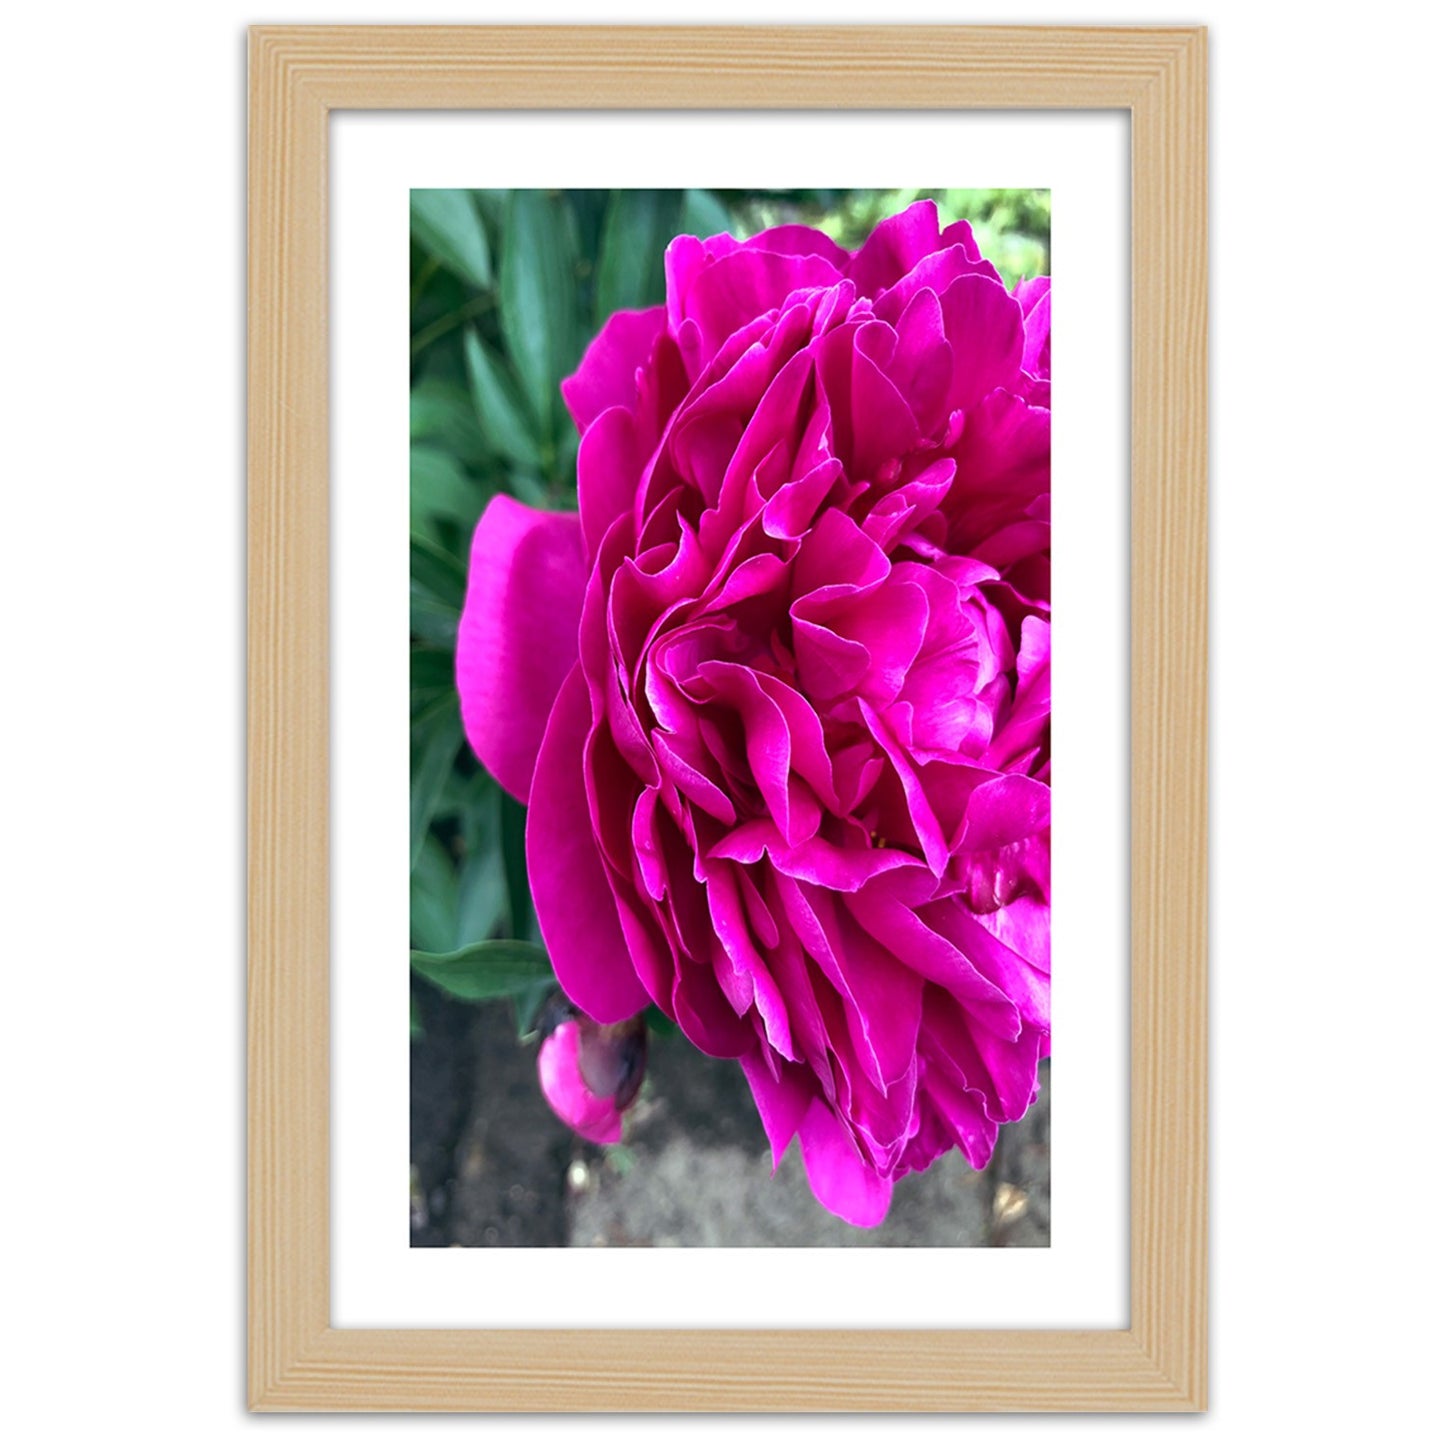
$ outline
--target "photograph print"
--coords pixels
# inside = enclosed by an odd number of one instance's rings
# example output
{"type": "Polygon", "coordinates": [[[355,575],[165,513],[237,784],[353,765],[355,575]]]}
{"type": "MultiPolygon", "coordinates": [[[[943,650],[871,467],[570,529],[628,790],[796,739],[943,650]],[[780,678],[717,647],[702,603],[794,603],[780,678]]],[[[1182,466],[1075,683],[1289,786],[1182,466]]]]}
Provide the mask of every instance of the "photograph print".
{"type": "Polygon", "coordinates": [[[410,197],[411,1243],[416,1247],[1049,1246],[1051,319],[1049,191],[946,190],[413,190],[410,197]]]}

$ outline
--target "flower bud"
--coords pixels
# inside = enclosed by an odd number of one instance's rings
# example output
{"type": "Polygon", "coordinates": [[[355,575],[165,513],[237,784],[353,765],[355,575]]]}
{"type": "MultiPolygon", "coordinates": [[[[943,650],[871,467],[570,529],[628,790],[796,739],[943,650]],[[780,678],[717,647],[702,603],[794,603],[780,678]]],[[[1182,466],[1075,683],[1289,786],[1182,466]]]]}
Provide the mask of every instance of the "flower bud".
{"type": "Polygon", "coordinates": [[[646,1030],[641,1016],[615,1025],[603,1026],[588,1018],[568,1018],[544,1039],[538,1054],[538,1071],[542,1092],[554,1113],[579,1135],[597,1144],[616,1143],[622,1138],[622,1114],[636,1098],[646,1067],[646,1030]]]}

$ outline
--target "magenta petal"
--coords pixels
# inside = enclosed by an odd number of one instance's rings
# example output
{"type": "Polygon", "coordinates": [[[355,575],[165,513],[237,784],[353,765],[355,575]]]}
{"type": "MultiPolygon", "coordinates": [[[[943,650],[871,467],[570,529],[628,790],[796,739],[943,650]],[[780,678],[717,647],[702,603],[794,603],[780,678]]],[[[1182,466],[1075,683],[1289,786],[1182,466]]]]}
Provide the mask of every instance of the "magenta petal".
{"type": "Polygon", "coordinates": [[[623,406],[614,406],[601,413],[583,436],[578,452],[577,467],[579,510],[588,560],[595,558],[605,534],[617,517],[632,510],[644,461],[637,438],[637,428],[632,413],[623,406]]]}
{"type": "Polygon", "coordinates": [[[907,906],[894,897],[885,882],[866,888],[848,900],[848,908],[859,925],[885,946],[908,958],[913,969],[923,978],[947,991],[974,1019],[993,1032],[1011,1039],[1019,1037],[1022,1026],[1018,1006],[946,937],[922,917],[916,908],[907,906]]]}
{"type": "Polygon", "coordinates": [[[479,759],[509,792],[526,803],[537,755],[558,688],[578,658],[578,631],[586,578],[579,523],[576,514],[540,512],[499,494],[487,507],[474,534],[467,593],[458,633],[456,673],[461,712],[468,740],[479,759]]]}
{"type": "Polygon", "coordinates": [[[920,649],[929,619],[929,602],[922,589],[909,581],[892,578],[880,589],[841,613],[832,626],[840,635],[863,646],[868,654],[868,669],[858,688],[876,707],[885,705],[897,696],[920,649]]]}
{"type": "Polygon", "coordinates": [[[750,923],[738,880],[730,865],[723,863],[709,867],[707,889],[710,912],[722,951],[714,966],[719,984],[740,1015],[752,1004],[763,1023],[768,1043],[783,1060],[796,1059],[789,1023],[787,1005],[767,964],[753,943],[750,923]]]}
{"type": "Polygon", "coordinates": [[[579,1024],[569,1019],[543,1041],[538,1054],[539,1081],[543,1095],[557,1116],[582,1137],[599,1144],[616,1143],[622,1138],[622,1116],[611,1097],[601,1097],[591,1092],[583,1078],[579,1062],[579,1024]]]}
{"type": "Polygon", "coordinates": [[[849,1038],[869,1081],[881,1092],[888,1092],[908,1071],[915,1055],[922,1001],[923,977],[858,927],[833,893],[780,879],[782,899],[801,942],[839,994],[849,1038]]]}
{"type": "Polygon", "coordinates": [[[969,259],[976,262],[983,259],[971,225],[967,220],[958,220],[943,229],[940,236],[940,249],[947,249],[957,246],[962,248],[969,259]]]}
{"type": "Polygon", "coordinates": [[[784,254],[821,256],[832,264],[841,276],[846,271],[850,261],[850,255],[824,233],[800,224],[785,224],[770,228],[754,236],[743,245],[745,249],[765,250],[784,254]]]}
{"type": "Polygon", "coordinates": [[[937,294],[927,287],[913,293],[897,324],[898,343],[887,372],[899,391],[907,400],[921,429],[928,434],[941,429],[953,366],[952,352],[944,334],[942,311],[937,294]]]}
{"type": "Polygon", "coordinates": [[[967,803],[962,832],[956,847],[966,851],[991,851],[1020,841],[1050,826],[1051,789],[1035,780],[1020,774],[1008,774],[984,783],[973,791],[967,803]]]}
{"type": "Polygon", "coordinates": [[[1017,952],[965,907],[956,906],[950,910],[940,905],[936,913],[947,921],[938,925],[981,972],[1014,1001],[1025,1024],[1045,1032],[1051,1027],[1048,940],[1046,933],[1021,937],[1018,941],[1027,944],[1042,942],[1042,968],[1017,952]]]}
{"type": "Polygon", "coordinates": [[[1051,909],[1048,903],[1025,893],[991,913],[980,915],[978,921],[1008,948],[1038,971],[1046,974],[1050,973],[1051,940],[1051,909]]]}
{"type": "Polygon", "coordinates": [[[722,992],[711,969],[685,963],[677,972],[672,993],[670,1011],[689,1040],[703,1052],[718,1058],[740,1057],[756,1042],[752,1023],[735,1015],[722,992]]]}
{"type": "Polygon", "coordinates": [[[583,772],[583,750],[590,722],[588,691],[579,665],[572,668],[557,696],[537,760],[526,830],[527,867],[538,922],[558,980],[571,1002],[602,1024],[618,1023],[645,1009],[650,999],[633,966],[592,829],[583,772]]]}
{"type": "Polygon", "coordinates": [[[763,1050],[743,1054],[740,1061],[745,1076],[751,1088],[763,1125],[771,1146],[775,1171],[796,1133],[808,1108],[811,1096],[802,1069],[783,1065],[776,1078],[764,1061],[763,1050]]]}
{"type": "Polygon", "coordinates": [[[881,355],[894,340],[889,328],[875,321],[862,326],[850,326],[833,331],[819,344],[819,374],[833,419],[835,450],[854,477],[870,477],[888,462],[894,463],[918,442],[918,421],[908,403],[869,353],[870,348],[881,355]]]}
{"type": "Polygon", "coordinates": [[[1023,318],[1018,302],[998,283],[980,274],[960,276],[940,295],[943,323],[954,357],[954,375],[950,395],[952,406],[972,409],[988,392],[1017,380],[1024,348],[1023,318]]]}
{"type": "Polygon", "coordinates": [[[714,357],[728,338],[752,321],[780,306],[793,291],[833,286],[841,279],[830,261],[819,255],[791,255],[741,248],[699,268],[684,299],[684,316],[698,327],[699,355],[704,358],[714,357]]]}
{"type": "Polygon", "coordinates": [[[786,714],[753,670],[733,663],[706,660],[698,667],[699,676],[716,689],[716,694],[734,706],[743,726],[746,755],[753,776],[770,815],[789,847],[813,835],[818,821],[818,806],[812,793],[799,789],[794,781],[793,742],[786,714]]]}
{"type": "Polygon", "coordinates": [[[1023,1028],[1016,1040],[1003,1039],[956,1008],[942,1006],[926,1010],[922,1031],[929,1056],[943,1055],[968,1087],[981,1092],[989,1118],[1000,1124],[1021,1118],[1033,1100],[1037,1086],[1037,1065],[1046,1035],[1031,1027],[1023,1028]]]}
{"type": "Polygon", "coordinates": [[[891,1201],[892,1181],[881,1176],[865,1162],[857,1146],[837,1116],[821,1099],[814,1098],[798,1127],[804,1165],[811,1189],[824,1207],[856,1227],[874,1227],[886,1216],[891,1201]]]}
{"type": "Polygon", "coordinates": [[[955,550],[978,555],[978,545],[1003,528],[1028,515],[1037,498],[1049,492],[1051,456],[1051,415],[1048,410],[1032,406],[1006,390],[997,390],[986,397],[968,414],[965,428],[956,456],[958,467],[949,540],[955,550]]]}
{"type": "Polygon", "coordinates": [[[1050,370],[1051,308],[1051,282],[1047,276],[1020,283],[1014,292],[1024,314],[1025,343],[1022,361],[1024,369],[1035,376],[1048,377],[1050,370]]]}
{"type": "Polygon", "coordinates": [[[939,248],[940,237],[936,204],[931,200],[919,200],[901,213],[884,219],[875,228],[853,259],[849,274],[862,295],[874,295],[893,284],[912,270],[919,261],[939,248]]]}
{"type": "Polygon", "coordinates": [[[643,311],[625,311],[612,314],[585,354],[576,373],[562,381],[561,393],[579,431],[584,433],[596,417],[610,407],[620,405],[632,409],[638,401],[637,373],[647,362],[665,323],[665,308],[660,306],[643,311]]]}
{"type": "Polygon", "coordinates": [[[938,1119],[956,1142],[973,1168],[981,1170],[987,1166],[997,1140],[1000,1125],[988,1117],[981,1093],[967,1089],[949,1067],[950,1060],[942,1059],[940,1066],[930,1070],[926,1096],[938,1119]]]}

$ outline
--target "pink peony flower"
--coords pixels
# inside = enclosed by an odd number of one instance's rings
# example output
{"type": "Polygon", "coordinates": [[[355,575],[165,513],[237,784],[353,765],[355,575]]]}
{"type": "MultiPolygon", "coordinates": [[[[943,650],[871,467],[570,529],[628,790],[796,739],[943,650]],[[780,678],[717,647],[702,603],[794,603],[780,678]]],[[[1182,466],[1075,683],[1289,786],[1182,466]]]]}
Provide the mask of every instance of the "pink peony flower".
{"type": "Polygon", "coordinates": [[[962,222],[940,232],[935,207],[925,201],[882,223],[855,255],[806,227],[783,226],[749,240],[677,238],[666,251],[667,305],[611,317],[562,391],[581,433],[578,514],[542,513],[498,496],[477,526],[456,664],[463,715],[473,749],[504,786],[529,805],[526,855],[537,915],[559,982],[576,1007],[606,1024],[656,1004],[706,1053],[740,1059],[777,1160],[796,1136],[813,1192],[826,1207],[859,1226],[883,1219],[895,1180],[955,1148],[982,1169],[1003,1122],[1020,1118],[1036,1096],[1038,1061],[1049,1052],[1049,632],[1050,311],[1046,278],[1008,292],[962,222]]]}

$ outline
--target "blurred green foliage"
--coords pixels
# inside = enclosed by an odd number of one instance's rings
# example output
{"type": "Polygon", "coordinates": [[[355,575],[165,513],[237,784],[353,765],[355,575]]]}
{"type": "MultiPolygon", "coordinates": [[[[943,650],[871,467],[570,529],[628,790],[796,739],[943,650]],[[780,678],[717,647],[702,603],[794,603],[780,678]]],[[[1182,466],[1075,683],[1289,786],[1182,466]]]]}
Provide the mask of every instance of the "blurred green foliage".
{"type": "Polygon", "coordinates": [[[411,506],[411,934],[413,974],[459,999],[512,998],[520,1033],[529,1029],[551,984],[530,900],[523,850],[524,811],[479,767],[463,740],[454,682],[453,659],[472,532],[489,499],[501,491],[543,509],[575,509],[577,436],[557,389],[608,315],[664,300],[663,252],[676,234],[748,236],[781,223],[809,223],[854,250],[879,221],[926,195],[935,198],[945,223],[965,218],[1007,283],[1049,271],[1049,192],[1021,190],[570,191],[418,190],[411,192],[411,506]]]}

